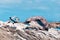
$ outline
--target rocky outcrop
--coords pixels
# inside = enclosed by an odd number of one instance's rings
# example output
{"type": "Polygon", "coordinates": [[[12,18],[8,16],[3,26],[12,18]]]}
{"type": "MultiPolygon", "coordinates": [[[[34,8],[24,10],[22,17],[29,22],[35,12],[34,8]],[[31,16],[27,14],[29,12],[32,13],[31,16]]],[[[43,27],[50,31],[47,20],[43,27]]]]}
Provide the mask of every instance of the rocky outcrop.
{"type": "Polygon", "coordinates": [[[5,28],[1,27],[0,30],[0,40],[60,40],[60,31],[53,28],[49,29],[49,31],[39,30],[38,31],[32,30],[27,30],[27,29],[23,31],[19,30],[14,30],[11,28],[5,28]]]}
{"type": "Polygon", "coordinates": [[[28,23],[32,26],[36,27],[40,27],[40,29],[43,29],[48,27],[48,22],[46,21],[47,20],[40,16],[34,16],[36,17],[32,17],[28,19],[27,19],[25,23],[28,23]]]}
{"type": "Polygon", "coordinates": [[[35,16],[37,17],[28,18],[30,19],[26,20],[27,21],[23,23],[19,22],[15,21],[17,20],[13,20],[13,23],[9,21],[10,22],[4,22],[0,21],[0,40],[60,40],[60,30],[57,30],[56,27],[53,27],[49,28],[47,27],[51,26],[51,24],[50,24],[43,18],[39,16],[35,16]],[[47,28],[49,29],[47,30],[43,29],[46,28],[47,28]]]}
{"type": "Polygon", "coordinates": [[[50,25],[49,26],[54,28],[59,27],[60,27],[60,22],[53,22],[49,23],[50,25]]]}

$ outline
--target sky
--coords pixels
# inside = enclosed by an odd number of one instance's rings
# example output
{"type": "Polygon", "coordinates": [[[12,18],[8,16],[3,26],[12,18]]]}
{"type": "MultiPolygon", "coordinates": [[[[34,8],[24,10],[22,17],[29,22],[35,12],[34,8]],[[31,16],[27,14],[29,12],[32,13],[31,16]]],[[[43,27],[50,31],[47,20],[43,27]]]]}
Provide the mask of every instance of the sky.
{"type": "Polygon", "coordinates": [[[20,18],[20,21],[24,21],[28,18],[34,16],[41,16],[45,18],[46,20],[50,22],[55,21],[60,21],[60,0],[0,0],[0,20],[5,21],[6,21],[10,18],[8,17],[15,16],[16,16],[20,18]]]}

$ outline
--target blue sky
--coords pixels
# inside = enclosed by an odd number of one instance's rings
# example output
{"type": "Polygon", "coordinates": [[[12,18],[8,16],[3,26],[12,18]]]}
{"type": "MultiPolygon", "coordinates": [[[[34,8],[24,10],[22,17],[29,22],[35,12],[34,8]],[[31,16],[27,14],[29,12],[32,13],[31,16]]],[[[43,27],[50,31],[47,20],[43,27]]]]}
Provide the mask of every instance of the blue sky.
{"type": "Polygon", "coordinates": [[[42,16],[46,18],[44,19],[48,19],[46,20],[50,22],[53,21],[60,21],[60,0],[0,0],[0,20],[5,21],[7,21],[10,16],[15,16],[19,17],[21,21],[24,21],[28,18],[32,16],[42,16]]]}

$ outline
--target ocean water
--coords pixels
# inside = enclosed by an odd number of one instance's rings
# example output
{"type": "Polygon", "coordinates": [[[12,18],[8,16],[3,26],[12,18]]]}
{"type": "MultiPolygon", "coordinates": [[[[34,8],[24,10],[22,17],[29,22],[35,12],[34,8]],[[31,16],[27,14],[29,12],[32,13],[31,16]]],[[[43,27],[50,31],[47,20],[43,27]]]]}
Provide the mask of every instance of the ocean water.
{"type": "Polygon", "coordinates": [[[34,16],[42,16],[49,22],[56,21],[60,21],[60,0],[0,0],[0,20],[5,21],[6,21],[10,18],[8,17],[15,16],[16,16],[20,18],[20,22],[21,20],[22,22],[26,20],[28,18],[34,16]]]}

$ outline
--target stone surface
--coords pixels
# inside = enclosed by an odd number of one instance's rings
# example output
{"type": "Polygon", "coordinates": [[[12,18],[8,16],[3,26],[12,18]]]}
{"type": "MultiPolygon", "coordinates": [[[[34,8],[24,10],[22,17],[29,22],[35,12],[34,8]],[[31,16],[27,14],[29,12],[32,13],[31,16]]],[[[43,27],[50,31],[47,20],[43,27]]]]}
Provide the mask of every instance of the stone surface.
{"type": "Polygon", "coordinates": [[[48,22],[46,21],[47,20],[40,16],[33,16],[35,17],[28,18],[25,23],[28,23],[34,27],[40,27],[40,29],[43,29],[48,27],[48,22]]]}
{"type": "Polygon", "coordinates": [[[18,23],[12,23],[12,22],[2,22],[2,21],[0,21],[0,40],[60,40],[60,30],[57,30],[57,29],[52,27],[51,28],[48,28],[48,31],[47,30],[43,30],[43,28],[45,28],[45,27],[49,27],[49,26],[47,26],[48,24],[47,21],[43,18],[39,16],[34,17],[30,18],[26,21],[29,24],[21,23],[21,22],[18,22],[18,23]],[[45,26],[43,26],[36,21],[38,20],[39,22],[41,21],[45,26]],[[30,21],[29,23],[28,21],[30,21]],[[38,30],[41,29],[41,30],[38,30]],[[39,20],[38,19],[39,19],[39,20]],[[39,20],[40,20],[40,21],[39,20]]]}
{"type": "Polygon", "coordinates": [[[11,28],[7,28],[1,27],[0,30],[0,40],[60,40],[60,31],[59,31],[55,29],[49,29],[48,31],[42,30],[36,30],[38,31],[34,30],[29,30],[27,29],[23,31],[21,30],[15,30],[11,28]]]}

